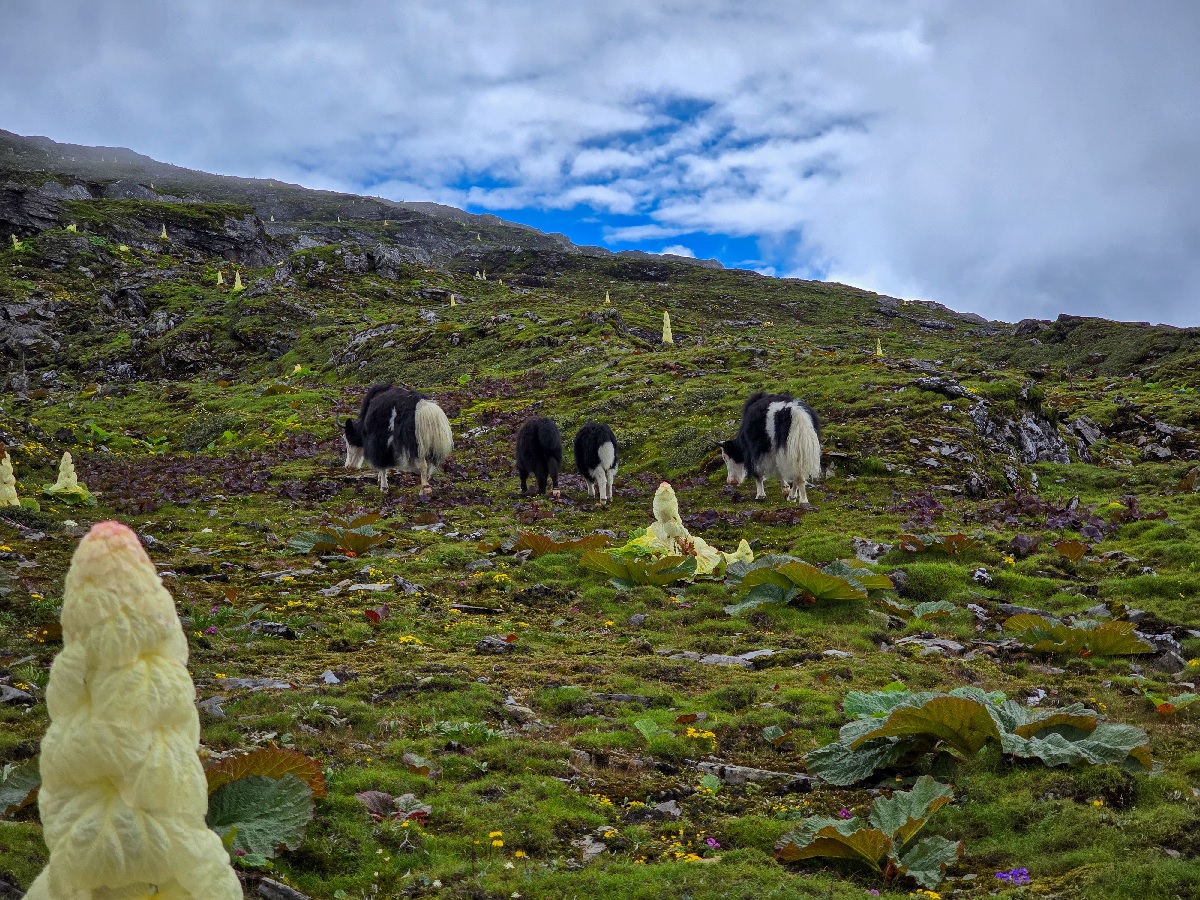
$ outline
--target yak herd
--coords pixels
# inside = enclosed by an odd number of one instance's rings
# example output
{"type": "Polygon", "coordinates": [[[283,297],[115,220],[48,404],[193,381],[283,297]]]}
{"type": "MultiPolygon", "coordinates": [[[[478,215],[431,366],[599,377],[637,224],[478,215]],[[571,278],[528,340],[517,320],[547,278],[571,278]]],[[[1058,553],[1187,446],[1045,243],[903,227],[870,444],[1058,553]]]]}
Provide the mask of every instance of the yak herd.
{"type": "MultiPolygon", "coordinates": [[[[446,415],[432,399],[408,388],[382,384],[371,386],[363,399],[357,419],[347,419],[342,425],[348,468],[360,468],[365,464],[378,472],[380,490],[387,491],[389,469],[419,474],[422,493],[432,494],[431,473],[442,466],[453,450],[453,435],[446,415]]],[[[756,483],[756,500],[766,499],[764,478],[778,476],[788,501],[807,503],[806,485],[821,476],[820,422],[813,408],[787,394],[755,393],[744,402],[739,430],[734,438],[716,443],[727,469],[727,484],[738,485],[751,476],[756,483]]],[[[559,477],[563,464],[562,438],[556,422],[546,416],[527,420],[516,433],[515,460],[523,495],[527,493],[529,476],[533,475],[539,495],[550,489],[553,497],[559,497],[559,477]]],[[[597,497],[601,503],[611,502],[620,449],[611,427],[590,420],[579,429],[574,441],[575,467],[588,484],[589,497],[597,497]]]]}

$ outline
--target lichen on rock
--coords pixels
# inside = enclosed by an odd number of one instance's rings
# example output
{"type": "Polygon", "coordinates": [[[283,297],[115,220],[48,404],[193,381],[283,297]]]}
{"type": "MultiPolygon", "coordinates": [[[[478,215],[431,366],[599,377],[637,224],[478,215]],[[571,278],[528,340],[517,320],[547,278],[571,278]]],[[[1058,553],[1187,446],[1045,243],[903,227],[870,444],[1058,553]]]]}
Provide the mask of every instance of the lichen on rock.
{"type": "Polygon", "coordinates": [[[200,730],[194,688],[186,666],[188,647],[174,604],[133,531],[111,520],[95,525],[78,546],[66,577],[62,617],[64,647],[54,661],[46,695],[51,722],[42,744],[39,808],[51,859],[28,891],[28,900],[97,900],[104,898],[173,898],[183,900],[233,900],[243,895],[220,838],[206,826],[208,786],[197,752],[200,730]]]}

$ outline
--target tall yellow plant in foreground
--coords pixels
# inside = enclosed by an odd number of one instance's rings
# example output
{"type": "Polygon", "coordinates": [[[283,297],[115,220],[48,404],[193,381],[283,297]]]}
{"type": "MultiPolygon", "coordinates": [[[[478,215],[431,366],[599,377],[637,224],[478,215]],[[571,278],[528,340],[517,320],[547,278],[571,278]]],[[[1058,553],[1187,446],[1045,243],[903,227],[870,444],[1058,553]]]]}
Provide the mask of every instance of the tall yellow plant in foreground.
{"type": "Polygon", "coordinates": [[[111,520],[95,525],[78,546],[66,577],[62,617],[64,647],[53,663],[46,697],[51,723],[42,744],[39,808],[51,859],[27,893],[28,900],[135,900],[239,900],[243,893],[219,837],[206,826],[207,782],[197,752],[200,734],[194,687],[186,667],[187,643],[173,602],[132,530],[111,520]]]}

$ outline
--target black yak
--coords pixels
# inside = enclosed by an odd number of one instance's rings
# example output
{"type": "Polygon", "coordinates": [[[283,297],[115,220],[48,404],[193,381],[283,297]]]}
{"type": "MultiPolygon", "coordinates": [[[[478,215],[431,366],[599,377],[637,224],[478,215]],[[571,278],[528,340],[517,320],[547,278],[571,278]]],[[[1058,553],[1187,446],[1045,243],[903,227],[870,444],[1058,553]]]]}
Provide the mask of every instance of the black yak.
{"type": "Polygon", "coordinates": [[[618,468],[618,447],[612,428],[589,420],[578,432],[574,441],[574,452],[577,470],[587,480],[589,497],[597,495],[601,503],[612,500],[613,481],[618,468]]]}
{"type": "Polygon", "coordinates": [[[349,468],[361,468],[364,462],[379,472],[379,488],[386,492],[388,487],[387,470],[419,473],[423,493],[431,495],[430,474],[443,465],[453,449],[453,437],[447,417],[438,405],[425,396],[404,387],[394,387],[389,384],[379,384],[370,388],[362,402],[357,420],[347,419],[343,425],[346,454],[345,465],[349,468]]]}
{"type": "Polygon", "coordinates": [[[807,404],[788,395],[757,392],[750,396],[744,404],[740,428],[736,437],[718,444],[727,469],[727,484],[740,485],[748,475],[756,480],[756,499],[765,499],[764,478],[778,474],[787,500],[807,503],[806,481],[819,479],[821,472],[820,422],[816,413],[807,404]]]}
{"type": "Polygon", "coordinates": [[[527,479],[531,473],[537,478],[537,493],[545,493],[548,478],[553,486],[552,497],[559,497],[558,479],[562,464],[562,441],[558,427],[550,418],[538,417],[525,422],[516,434],[516,463],[521,482],[521,494],[527,494],[527,479]]]}

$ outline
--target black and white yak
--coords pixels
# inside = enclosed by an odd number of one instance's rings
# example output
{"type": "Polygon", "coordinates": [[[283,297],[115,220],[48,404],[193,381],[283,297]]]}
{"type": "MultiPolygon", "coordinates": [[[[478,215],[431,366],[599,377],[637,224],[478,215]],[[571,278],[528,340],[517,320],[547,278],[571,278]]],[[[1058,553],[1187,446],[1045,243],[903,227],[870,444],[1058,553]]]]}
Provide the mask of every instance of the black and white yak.
{"type": "Polygon", "coordinates": [[[574,441],[574,451],[576,466],[579,472],[587,482],[589,497],[598,496],[601,503],[612,500],[613,481],[618,468],[618,447],[615,436],[609,426],[589,420],[578,432],[574,441]]]}
{"type": "Polygon", "coordinates": [[[420,474],[422,493],[431,495],[430,474],[444,464],[453,449],[453,437],[447,417],[440,407],[426,396],[404,387],[394,387],[389,384],[378,384],[369,389],[362,402],[357,420],[346,419],[343,427],[346,450],[346,468],[362,468],[364,462],[378,472],[380,490],[387,492],[388,486],[387,473],[389,469],[420,474]]]}
{"type": "Polygon", "coordinates": [[[744,403],[740,428],[736,438],[718,443],[727,469],[727,484],[739,485],[749,476],[756,481],[756,499],[765,499],[764,479],[775,474],[780,477],[785,495],[789,501],[807,503],[806,481],[815,481],[821,474],[820,422],[816,413],[807,404],[788,395],[756,392],[744,403]]]}
{"type": "Polygon", "coordinates": [[[545,493],[548,478],[553,487],[552,496],[557,498],[559,494],[558,480],[563,456],[561,435],[557,426],[551,418],[537,417],[525,422],[516,434],[516,463],[521,483],[521,494],[527,494],[527,481],[530,474],[537,478],[537,494],[545,493]]]}

